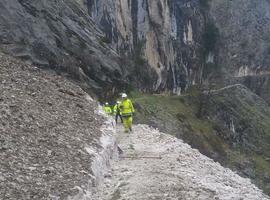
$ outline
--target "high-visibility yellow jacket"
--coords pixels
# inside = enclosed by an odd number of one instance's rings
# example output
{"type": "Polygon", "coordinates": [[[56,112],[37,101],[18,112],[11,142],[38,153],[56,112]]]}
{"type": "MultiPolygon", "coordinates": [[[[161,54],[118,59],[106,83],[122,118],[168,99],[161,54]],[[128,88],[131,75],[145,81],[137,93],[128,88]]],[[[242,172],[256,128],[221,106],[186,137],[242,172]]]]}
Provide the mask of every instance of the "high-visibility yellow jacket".
{"type": "Polygon", "coordinates": [[[127,99],[126,99],[121,102],[119,108],[120,106],[120,111],[122,116],[124,117],[127,116],[132,116],[132,115],[135,111],[132,103],[131,100],[127,99]]]}
{"type": "Polygon", "coordinates": [[[113,109],[115,115],[116,113],[117,115],[118,110],[120,114],[121,113],[120,108],[120,104],[122,103],[116,103],[113,109]]]}
{"type": "Polygon", "coordinates": [[[111,110],[110,106],[104,106],[103,109],[106,114],[112,114],[112,110],[111,110]]]}

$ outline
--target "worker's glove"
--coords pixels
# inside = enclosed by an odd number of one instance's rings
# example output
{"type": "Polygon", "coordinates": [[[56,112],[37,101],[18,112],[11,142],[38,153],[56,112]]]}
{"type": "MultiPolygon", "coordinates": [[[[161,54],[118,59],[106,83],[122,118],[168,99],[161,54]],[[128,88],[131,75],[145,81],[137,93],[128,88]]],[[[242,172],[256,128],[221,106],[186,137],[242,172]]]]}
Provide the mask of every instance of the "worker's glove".
{"type": "Polygon", "coordinates": [[[135,114],[135,112],[133,112],[132,115],[133,117],[135,114]]]}

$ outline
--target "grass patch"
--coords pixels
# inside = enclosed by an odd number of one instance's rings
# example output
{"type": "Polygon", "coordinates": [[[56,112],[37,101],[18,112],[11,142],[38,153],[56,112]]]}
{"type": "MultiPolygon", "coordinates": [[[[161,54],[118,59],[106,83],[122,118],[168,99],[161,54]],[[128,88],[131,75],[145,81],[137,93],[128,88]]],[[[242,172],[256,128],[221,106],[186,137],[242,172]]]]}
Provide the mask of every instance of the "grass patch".
{"type": "MultiPolygon", "coordinates": [[[[182,139],[193,147],[199,149],[203,154],[217,158],[225,156],[226,152],[229,147],[218,137],[216,133],[214,124],[206,118],[197,118],[197,101],[190,101],[190,96],[179,96],[157,95],[151,95],[135,92],[131,94],[134,101],[136,111],[135,122],[138,123],[148,124],[156,128],[158,128],[162,131],[173,135],[177,137],[182,139]],[[220,155],[218,156],[211,156],[217,153],[220,155]]],[[[197,92],[196,87],[192,90],[192,94],[196,96],[197,92]]]]}
{"type": "Polygon", "coordinates": [[[219,162],[223,165],[239,172],[239,174],[251,178],[255,184],[261,188],[269,195],[270,187],[269,181],[270,177],[270,156],[269,152],[270,146],[267,141],[270,139],[270,118],[269,109],[265,107],[265,104],[254,96],[248,91],[242,88],[237,88],[222,92],[218,94],[212,94],[207,97],[207,101],[203,106],[205,110],[201,116],[198,116],[198,111],[200,107],[200,88],[196,87],[192,87],[188,89],[188,94],[184,96],[154,95],[143,94],[134,90],[131,94],[136,110],[135,123],[147,124],[153,127],[182,139],[205,155],[210,157],[219,162]],[[230,123],[233,118],[236,133],[234,133],[227,127],[230,123]]]}

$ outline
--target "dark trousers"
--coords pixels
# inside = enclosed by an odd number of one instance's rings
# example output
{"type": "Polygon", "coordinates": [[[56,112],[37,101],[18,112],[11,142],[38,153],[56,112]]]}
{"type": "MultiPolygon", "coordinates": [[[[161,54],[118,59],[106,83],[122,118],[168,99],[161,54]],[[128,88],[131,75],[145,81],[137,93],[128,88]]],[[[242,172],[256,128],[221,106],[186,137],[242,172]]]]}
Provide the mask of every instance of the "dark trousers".
{"type": "Polygon", "coordinates": [[[119,116],[122,124],[123,122],[123,120],[121,115],[119,114],[121,113],[116,113],[115,118],[116,123],[118,122],[118,118],[119,116]]]}

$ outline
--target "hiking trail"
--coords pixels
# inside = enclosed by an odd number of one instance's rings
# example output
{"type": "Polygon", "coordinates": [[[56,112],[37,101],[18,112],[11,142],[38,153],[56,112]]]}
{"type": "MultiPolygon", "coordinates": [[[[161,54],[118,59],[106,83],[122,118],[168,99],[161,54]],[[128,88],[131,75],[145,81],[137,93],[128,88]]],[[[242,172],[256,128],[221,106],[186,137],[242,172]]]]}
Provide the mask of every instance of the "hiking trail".
{"type": "Polygon", "coordinates": [[[145,125],[136,125],[133,129],[133,133],[129,134],[123,133],[123,129],[117,126],[117,142],[124,153],[117,159],[111,161],[111,168],[105,175],[104,183],[100,185],[96,194],[91,198],[96,200],[190,200],[264,200],[269,199],[267,196],[247,179],[240,177],[229,169],[223,167],[219,164],[208,158],[175,137],[162,133],[157,130],[145,125]]]}

